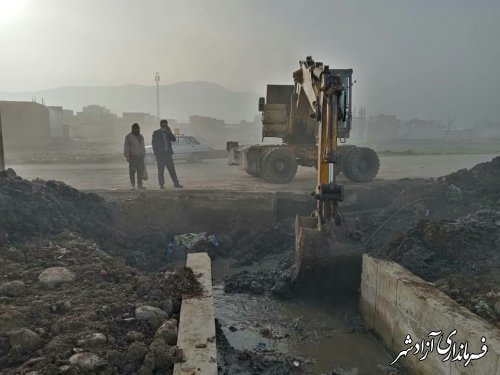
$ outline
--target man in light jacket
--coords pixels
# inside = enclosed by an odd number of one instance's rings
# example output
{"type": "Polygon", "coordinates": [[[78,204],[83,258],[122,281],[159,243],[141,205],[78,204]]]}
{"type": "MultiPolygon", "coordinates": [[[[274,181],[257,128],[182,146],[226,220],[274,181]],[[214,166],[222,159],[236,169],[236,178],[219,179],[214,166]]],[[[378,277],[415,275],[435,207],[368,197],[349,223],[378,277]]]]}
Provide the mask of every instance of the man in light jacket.
{"type": "Polygon", "coordinates": [[[144,139],[140,131],[140,127],[136,122],[132,126],[132,132],[126,135],[124,145],[124,155],[129,164],[129,173],[131,186],[130,189],[135,190],[135,176],[137,173],[137,187],[140,189],[145,189],[142,184],[145,167],[144,156],[145,158],[145,148],[144,139]]]}

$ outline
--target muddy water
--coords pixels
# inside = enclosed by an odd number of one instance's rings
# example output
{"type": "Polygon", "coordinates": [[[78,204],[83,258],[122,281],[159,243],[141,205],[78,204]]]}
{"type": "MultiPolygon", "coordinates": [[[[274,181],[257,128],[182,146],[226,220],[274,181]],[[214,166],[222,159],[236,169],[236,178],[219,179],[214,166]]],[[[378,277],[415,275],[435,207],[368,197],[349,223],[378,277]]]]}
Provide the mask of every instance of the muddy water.
{"type": "Polygon", "coordinates": [[[340,367],[347,369],[357,369],[357,374],[385,374],[384,369],[392,360],[381,344],[370,334],[359,330],[359,318],[356,300],[343,301],[337,305],[322,306],[321,304],[297,300],[283,301],[267,297],[244,294],[224,294],[223,284],[215,284],[214,289],[215,313],[231,346],[240,349],[260,349],[283,353],[296,358],[300,364],[305,360],[310,360],[313,371],[317,374],[328,372],[340,367]]]}

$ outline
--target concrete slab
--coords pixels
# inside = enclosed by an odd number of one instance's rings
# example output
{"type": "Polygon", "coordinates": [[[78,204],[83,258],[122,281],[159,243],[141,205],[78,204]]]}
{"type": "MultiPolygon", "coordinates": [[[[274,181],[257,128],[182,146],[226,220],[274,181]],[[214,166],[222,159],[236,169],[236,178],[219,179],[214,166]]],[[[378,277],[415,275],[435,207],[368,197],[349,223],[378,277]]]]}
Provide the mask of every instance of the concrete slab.
{"type": "Polygon", "coordinates": [[[196,375],[198,374],[217,375],[215,318],[214,307],[212,293],[211,260],[207,253],[190,253],[187,258],[186,266],[193,270],[203,288],[203,292],[201,296],[187,298],[183,298],[180,315],[179,330],[177,346],[183,350],[185,358],[185,362],[175,364],[174,369],[174,375],[196,375]]]}
{"type": "Polygon", "coordinates": [[[211,264],[211,260],[207,253],[191,253],[187,255],[186,267],[192,269],[199,282],[203,289],[203,297],[212,297],[212,279],[211,264]]]}

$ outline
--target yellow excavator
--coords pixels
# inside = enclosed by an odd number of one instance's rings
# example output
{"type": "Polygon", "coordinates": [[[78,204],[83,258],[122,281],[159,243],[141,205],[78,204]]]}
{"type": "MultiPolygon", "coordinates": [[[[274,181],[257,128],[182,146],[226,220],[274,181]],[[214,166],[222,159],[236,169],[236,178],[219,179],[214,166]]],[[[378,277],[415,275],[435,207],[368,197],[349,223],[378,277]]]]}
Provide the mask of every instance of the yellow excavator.
{"type": "Polygon", "coordinates": [[[357,230],[355,221],[342,217],[338,203],[343,201],[344,191],[343,186],[337,183],[337,170],[339,162],[338,140],[344,137],[350,126],[352,69],[332,69],[328,66],[315,61],[309,56],[305,60],[300,62],[300,69],[294,72],[295,86],[293,96],[297,101],[292,100],[291,110],[295,117],[299,111],[312,114],[317,140],[317,181],[316,188],[312,195],[316,201],[316,211],[309,217],[297,217],[295,226],[296,236],[296,246],[294,280],[296,284],[302,286],[311,285],[313,290],[317,290],[319,285],[338,292],[351,293],[359,282],[359,272],[361,265],[361,255],[363,248],[356,237],[357,230]]]}
{"type": "Polygon", "coordinates": [[[335,78],[343,88],[337,99],[335,111],[338,118],[338,126],[336,130],[336,137],[342,145],[336,148],[334,165],[335,174],[341,173],[349,180],[356,182],[367,182],[375,178],[379,169],[379,159],[375,151],[369,148],[345,144],[350,135],[352,115],[352,69],[331,69],[307,56],[306,60],[300,62],[300,69],[293,73],[294,85],[267,85],[267,96],[259,99],[259,109],[262,113],[262,138],[281,138],[282,144],[275,145],[264,144],[245,146],[239,146],[237,142],[227,142],[228,165],[238,165],[252,176],[262,178],[271,183],[288,183],[294,178],[298,166],[318,167],[321,163],[317,156],[322,154],[317,148],[319,136],[317,123],[323,119],[319,101],[324,95],[319,87],[321,79],[315,76],[315,72],[335,78]]]}
{"type": "Polygon", "coordinates": [[[294,85],[267,85],[267,100],[260,98],[259,109],[262,113],[263,137],[282,137],[283,143],[279,145],[266,145],[240,146],[235,142],[227,142],[229,165],[240,165],[252,176],[261,177],[272,183],[287,183],[294,177],[298,164],[317,168],[317,184],[312,195],[316,201],[316,208],[312,215],[305,217],[297,216],[295,226],[296,237],[295,250],[295,264],[291,282],[296,291],[312,296],[317,293],[323,297],[326,289],[331,295],[356,294],[359,285],[363,247],[359,241],[360,233],[357,227],[357,221],[343,217],[339,208],[344,196],[344,187],[337,183],[337,176],[341,170],[347,178],[356,182],[367,182],[374,178],[379,169],[379,158],[372,149],[338,144],[344,143],[351,133],[353,69],[333,69],[308,57],[300,62],[300,69],[293,72],[294,85]]]}

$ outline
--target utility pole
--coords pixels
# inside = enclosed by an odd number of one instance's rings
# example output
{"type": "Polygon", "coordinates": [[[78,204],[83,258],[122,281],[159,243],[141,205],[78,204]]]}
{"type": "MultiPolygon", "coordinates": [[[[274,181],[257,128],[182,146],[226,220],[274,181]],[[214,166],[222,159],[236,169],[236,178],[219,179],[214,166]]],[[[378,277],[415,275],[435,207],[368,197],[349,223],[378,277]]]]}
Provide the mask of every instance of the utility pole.
{"type": "Polygon", "coordinates": [[[4,148],[3,143],[3,141],[2,122],[1,121],[1,112],[0,114],[0,171],[4,171],[5,169],[4,148]]]}
{"type": "Polygon", "coordinates": [[[158,72],[157,71],[155,75],[156,89],[156,97],[157,101],[156,106],[156,116],[159,121],[160,119],[160,104],[159,87],[160,77],[158,72]]]}

